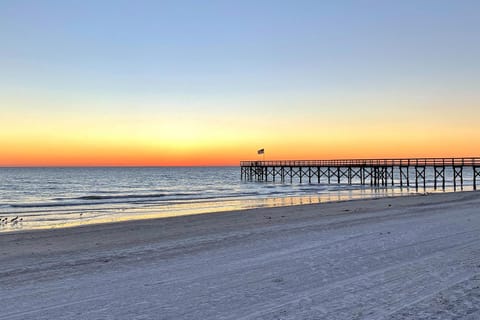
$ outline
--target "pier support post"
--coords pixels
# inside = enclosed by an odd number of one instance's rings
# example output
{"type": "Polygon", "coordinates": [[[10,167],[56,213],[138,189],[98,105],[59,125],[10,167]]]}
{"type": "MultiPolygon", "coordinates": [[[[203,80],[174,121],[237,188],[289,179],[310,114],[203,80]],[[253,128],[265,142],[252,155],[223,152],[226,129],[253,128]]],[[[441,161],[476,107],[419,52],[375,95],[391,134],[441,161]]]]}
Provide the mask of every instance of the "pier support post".
{"type": "Polygon", "coordinates": [[[443,166],[434,166],[434,190],[437,190],[437,185],[439,177],[440,178],[442,179],[442,189],[445,189],[445,167],[443,166]]]}
{"type": "Polygon", "coordinates": [[[370,185],[372,185],[371,180],[372,182],[372,174],[373,170],[372,167],[365,167],[363,168],[364,180],[364,184],[368,183],[367,182],[367,180],[370,176],[370,185]]]}
{"type": "Polygon", "coordinates": [[[399,167],[400,175],[400,186],[403,187],[404,179],[408,188],[409,186],[409,178],[408,166],[401,166],[399,167]]]}
{"type": "Polygon", "coordinates": [[[353,184],[353,180],[357,177],[359,178],[361,184],[362,180],[362,169],[361,167],[357,168],[356,167],[352,167],[350,171],[350,184],[353,184]]]}
{"type": "Polygon", "coordinates": [[[388,180],[390,180],[391,186],[394,186],[394,167],[392,166],[387,166],[389,167],[385,167],[385,186],[388,185],[388,180]]]}
{"type": "Polygon", "coordinates": [[[480,167],[473,166],[473,189],[476,190],[477,190],[477,177],[480,177],[480,167]]]}
{"type": "Polygon", "coordinates": [[[320,169],[320,171],[319,176],[320,174],[319,180],[321,176],[325,176],[323,177],[328,178],[329,175],[328,170],[327,168],[323,168],[323,170],[321,166],[320,169]]]}
{"type": "Polygon", "coordinates": [[[457,184],[457,179],[460,179],[460,186],[463,191],[463,166],[453,166],[454,180],[453,178],[454,186],[454,190],[456,190],[457,184]]]}
{"type": "Polygon", "coordinates": [[[407,186],[408,188],[410,184],[409,181],[410,183],[409,176],[409,167],[408,165],[406,169],[408,170],[406,171],[407,177],[407,186]]]}
{"type": "Polygon", "coordinates": [[[415,166],[416,177],[415,182],[416,189],[418,190],[418,181],[419,179],[423,179],[423,187],[425,190],[426,186],[425,171],[425,167],[423,166],[415,166]]]}

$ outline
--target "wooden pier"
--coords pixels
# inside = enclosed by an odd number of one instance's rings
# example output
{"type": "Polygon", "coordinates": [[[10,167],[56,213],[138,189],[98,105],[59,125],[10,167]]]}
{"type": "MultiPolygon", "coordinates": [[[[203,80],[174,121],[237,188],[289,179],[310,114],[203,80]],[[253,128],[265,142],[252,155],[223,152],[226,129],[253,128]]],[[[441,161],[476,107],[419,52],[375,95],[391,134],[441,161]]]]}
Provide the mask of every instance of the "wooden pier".
{"type": "Polygon", "coordinates": [[[454,190],[458,187],[463,189],[464,183],[464,174],[468,169],[472,174],[472,186],[475,191],[480,180],[480,157],[470,157],[468,158],[421,158],[399,159],[359,159],[337,160],[290,160],[268,161],[241,161],[241,179],[249,181],[271,181],[292,182],[297,178],[299,182],[318,183],[346,183],[350,184],[357,183],[364,185],[379,186],[392,186],[397,185],[404,187],[427,188],[427,173],[431,173],[433,178],[433,187],[445,189],[445,184],[447,179],[453,182],[454,190]]]}

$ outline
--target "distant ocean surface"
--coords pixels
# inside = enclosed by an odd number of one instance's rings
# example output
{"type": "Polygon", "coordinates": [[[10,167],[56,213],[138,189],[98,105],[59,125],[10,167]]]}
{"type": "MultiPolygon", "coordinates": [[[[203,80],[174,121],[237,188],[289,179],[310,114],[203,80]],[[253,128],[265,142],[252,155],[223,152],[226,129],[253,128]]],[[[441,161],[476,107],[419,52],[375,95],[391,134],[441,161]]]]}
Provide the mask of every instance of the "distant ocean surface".
{"type": "Polygon", "coordinates": [[[240,167],[120,167],[96,168],[0,168],[0,232],[34,229],[66,227],[88,224],[163,217],[254,208],[318,203],[322,202],[409,194],[427,191],[422,189],[378,188],[356,184],[312,184],[295,182],[282,184],[278,182],[250,182],[240,180],[240,167]]]}

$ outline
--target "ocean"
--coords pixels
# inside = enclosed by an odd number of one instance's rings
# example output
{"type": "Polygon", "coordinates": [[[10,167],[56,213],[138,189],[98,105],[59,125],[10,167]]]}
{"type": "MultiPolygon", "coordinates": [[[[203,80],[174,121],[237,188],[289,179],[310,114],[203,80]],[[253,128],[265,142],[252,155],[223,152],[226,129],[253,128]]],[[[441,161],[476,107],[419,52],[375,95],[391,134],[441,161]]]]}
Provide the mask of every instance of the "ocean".
{"type": "MultiPolygon", "coordinates": [[[[241,181],[239,167],[89,167],[87,168],[0,168],[0,232],[7,232],[36,229],[69,227],[87,224],[116,222],[129,220],[168,217],[183,215],[266,207],[312,204],[323,202],[414,194],[434,191],[430,188],[416,190],[412,188],[362,186],[358,183],[349,184],[312,184],[295,182],[291,183],[241,181]]],[[[465,173],[466,189],[471,188],[471,174],[465,173]]],[[[427,173],[427,182],[432,185],[433,173],[427,173]]],[[[446,191],[451,191],[453,185],[448,180],[446,191]]]]}

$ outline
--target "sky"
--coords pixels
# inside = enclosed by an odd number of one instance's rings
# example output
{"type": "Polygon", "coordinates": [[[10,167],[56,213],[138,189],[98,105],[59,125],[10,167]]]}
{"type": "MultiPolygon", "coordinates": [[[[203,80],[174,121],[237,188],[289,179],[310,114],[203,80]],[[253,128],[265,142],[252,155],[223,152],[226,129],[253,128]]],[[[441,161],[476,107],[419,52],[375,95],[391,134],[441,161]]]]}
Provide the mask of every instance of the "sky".
{"type": "Polygon", "coordinates": [[[0,166],[124,166],[189,165],[238,165],[240,160],[258,160],[257,150],[264,147],[266,160],[478,156],[480,143],[480,2],[431,0],[413,1],[281,1],[140,1],[100,1],[0,0],[0,166]]]}

